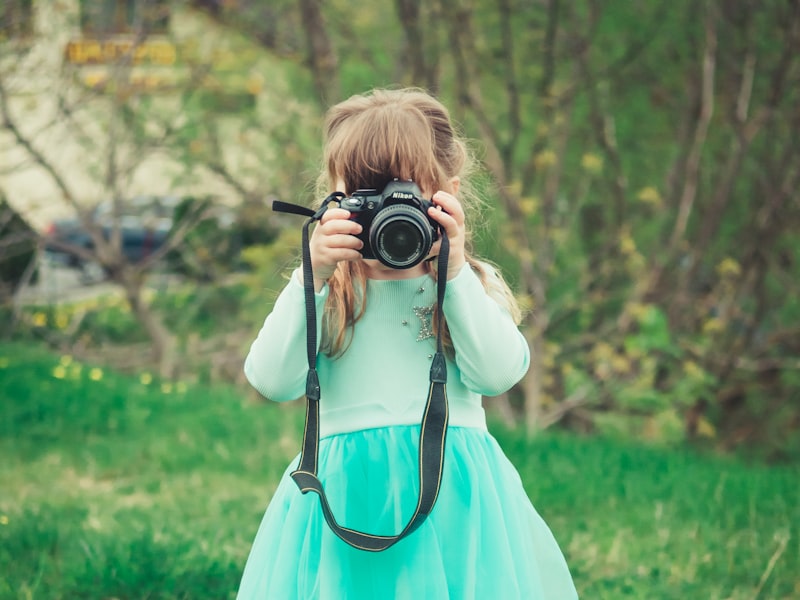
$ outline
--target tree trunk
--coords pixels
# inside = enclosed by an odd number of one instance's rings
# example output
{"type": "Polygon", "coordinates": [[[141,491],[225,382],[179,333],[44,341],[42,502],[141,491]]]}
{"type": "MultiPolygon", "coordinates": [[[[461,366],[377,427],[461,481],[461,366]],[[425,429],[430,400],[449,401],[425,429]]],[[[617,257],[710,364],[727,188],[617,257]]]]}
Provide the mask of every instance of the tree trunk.
{"type": "Polygon", "coordinates": [[[338,57],[328,34],[321,11],[321,0],[300,0],[301,18],[307,41],[308,59],[318,96],[323,105],[338,100],[341,94],[340,89],[338,69],[338,57]]]}
{"type": "Polygon", "coordinates": [[[141,273],[129,268],[123,268],[117,282],[123,287],[126,299],[135,317],[145,330],[151,342],[152,359],[158,366],[160,376],[165,379],[173,379],[176,375],[175,364],[176,341],[173,334],[168,330],[143,296],[145,278],[141,273]]]}

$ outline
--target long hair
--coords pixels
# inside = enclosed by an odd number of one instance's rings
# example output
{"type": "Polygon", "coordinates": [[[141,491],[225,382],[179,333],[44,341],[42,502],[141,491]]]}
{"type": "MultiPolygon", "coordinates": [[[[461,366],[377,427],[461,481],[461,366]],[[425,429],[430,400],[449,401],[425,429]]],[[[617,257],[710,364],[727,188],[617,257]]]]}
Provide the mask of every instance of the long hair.
{"type": "MultiPolygon", "coordinates": [[[[474,160],[467,145],[454,128],[448,110],[436,99],[419,88],[379,89],[365,95],[356,95],[334,106],[328,111],[324,129],[323,167],[318,182],[319,198],[328,194],[339,182],[343,182],[347,195],[364,188],[383,189],[391,179],[414,180],[422,189],[454,192],[452,181],[457,177],[461,182],[458,195],[467,216],[467,232],[470,217],[480,203],[469,185],[469,177],[474,167],[474,160]]],[[[365,311],[366,276],[361,262],[340,262],[334,274],[329,280],[329,294],[323,314],[322,350],[329,355],[338,356],[346,349],[355,323],[365,311]]],[[[488,293],[504,305],[518,324],[520,319],[520,311],[511,291],[496,271],[471,255],[468,234],[466,253],[467,262],[476,271],[488,293]]],[[[444,322],[444,345],[452,350],[449,333],[444,322]]],[[[427,267],[435,277],[436,261],[427,261],[427,267]]],[[[434,325],[444,316],[434,313],[434,325]]]]}

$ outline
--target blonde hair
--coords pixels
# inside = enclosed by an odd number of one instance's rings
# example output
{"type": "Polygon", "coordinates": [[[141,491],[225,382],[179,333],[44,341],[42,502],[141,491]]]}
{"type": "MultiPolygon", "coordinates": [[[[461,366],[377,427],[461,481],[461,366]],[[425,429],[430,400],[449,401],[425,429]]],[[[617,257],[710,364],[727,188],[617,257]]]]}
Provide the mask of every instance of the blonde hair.
{"type": "MultiPolygon", "coordinates": [[[[468,178],[474,167],[474,160],[465,141],[457,133],[445,106],[420,88],[378,89],[364,95],[356,95],[332,107],[328,112],[324,127],[324,145],[323,166],[318,182],[319,198],[325,197],[341,180],[347,194],[366,188],[381,189],[394,178],[414,181],[423,189],[454,192],[452,181],[457,177],[461,182],[458,195],[468,219],[481,203],[470,187],[468,178]]],[[[340,355],[346,348],[355,323],[365,312],[367,279],[361,262],[340,262],[334,274],[329,280],[329,295],[323,312],[322,351],[333,356],[340,355]]],[[[513,294],[497,272],[486,263],[476,259],[466,247],[466,260],[476,272],[490,295],[507,308],[515,322],[519,323],[521,315],[513,294]]],[[[444,345],[452,350],[449,333],[444,322],[444,345]]],[[[435,277],[435,261],[427,261],[426,266],[435,277]]],[[[442,317],[434,312],[434,325],[442,317]]]]}

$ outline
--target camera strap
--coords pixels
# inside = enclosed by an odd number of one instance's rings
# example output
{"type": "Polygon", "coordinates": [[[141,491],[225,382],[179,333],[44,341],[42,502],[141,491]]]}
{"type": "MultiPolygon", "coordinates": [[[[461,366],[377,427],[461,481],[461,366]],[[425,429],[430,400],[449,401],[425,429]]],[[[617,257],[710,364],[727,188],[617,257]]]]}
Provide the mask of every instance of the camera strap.
{"type": "Polygon", "coordinates": [[[302,229],[302,263],[306,312],[308,373],[306,383],[307,406],[302,448],[298,467],[291,476],[303,494],[312,491],[318,494],[324,517],[332,531],[347,544],[361,550],[376,552],[385,550],[416,530],[431,512],[437,499],[442,480],[446,434],[449,414],[446,391],[447,371],[442,339],[442,309],[446,287],[449,240],[442,229],[440,253],[438,257],[437,302],[439,316],[436,333],[437,347],[429,374],[430,386],[421,424],[419,442],[419,491],[417,505],[406,526],[396,535],[375,535],[341,526],[334,517],[321,482],[317,476],[319,441],[319,404],[321,393],[316,366],[317,343],[315,295],[309,245],[309,226],[322,217],[329,203],[342,197],[342,193],[334,193],[327,197],[318,211],[278,201],[273,202],[273,210],[310,217],[302,229]]]}

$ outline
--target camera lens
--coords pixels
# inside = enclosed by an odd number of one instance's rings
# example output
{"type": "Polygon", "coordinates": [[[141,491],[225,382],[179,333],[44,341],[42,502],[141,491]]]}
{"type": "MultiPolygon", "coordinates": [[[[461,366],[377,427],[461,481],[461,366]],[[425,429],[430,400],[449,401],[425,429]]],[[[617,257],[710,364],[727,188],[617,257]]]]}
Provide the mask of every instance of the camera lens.
{"type": "Polygon", "coordinates": [[[370,231],[370,243],[379,261],[388,266],[398,269],[410,268],[420,263],[426,256],[430,250],[433,242],[433,230],[426,218],[420,210],[406,205],[392,205],[381,210],[373,222],[370,231]]]}

